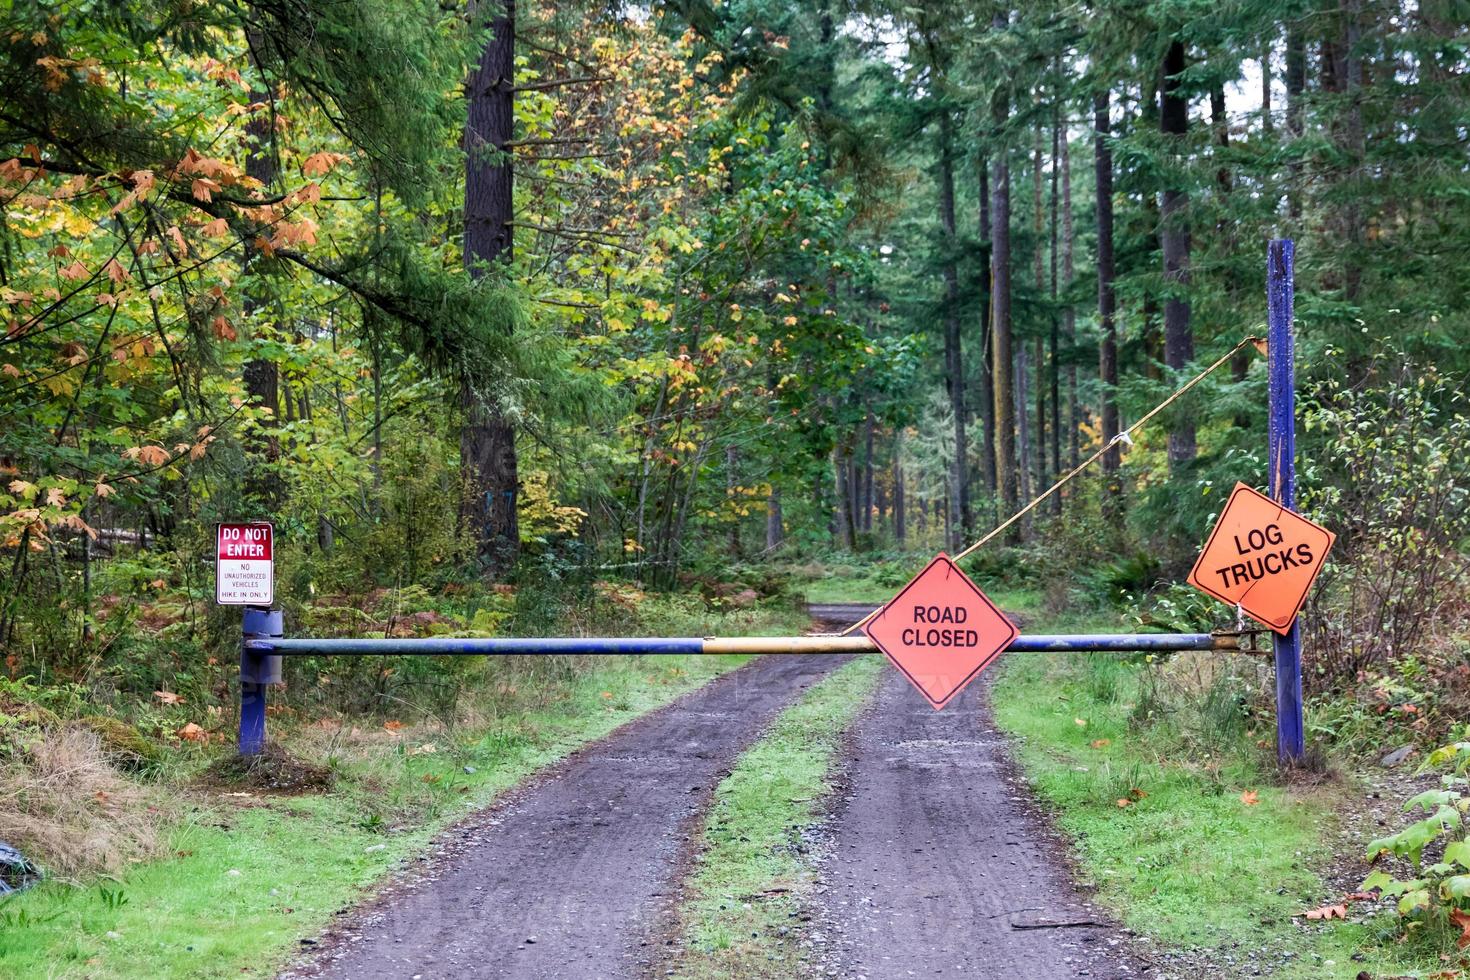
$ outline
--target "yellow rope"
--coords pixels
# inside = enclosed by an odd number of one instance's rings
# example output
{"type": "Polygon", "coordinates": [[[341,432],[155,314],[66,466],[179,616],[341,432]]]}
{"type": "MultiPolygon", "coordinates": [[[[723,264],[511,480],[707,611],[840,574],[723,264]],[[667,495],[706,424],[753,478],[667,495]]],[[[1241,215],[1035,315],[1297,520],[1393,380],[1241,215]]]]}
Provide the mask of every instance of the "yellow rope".
{"type": "MultiPolygon", "coordinates": [[[[952,558],[957,564],[1001,534],[1104,455],[1120,442],[1131,441],[1131,434],[1146,424],[1172,403],[1181,397],[1212,373],[1224,365],[1248,345],[1261,346],[1266,342],[1260,337],[1248,336],[1128,427],[1117,434],[1106,444],[1059,479],[1047,489],[1002,523],[952,558]]],[[[879,608],[837,635],[846,635],[860,628],[876,616],[881,609],[879,608]]]]}

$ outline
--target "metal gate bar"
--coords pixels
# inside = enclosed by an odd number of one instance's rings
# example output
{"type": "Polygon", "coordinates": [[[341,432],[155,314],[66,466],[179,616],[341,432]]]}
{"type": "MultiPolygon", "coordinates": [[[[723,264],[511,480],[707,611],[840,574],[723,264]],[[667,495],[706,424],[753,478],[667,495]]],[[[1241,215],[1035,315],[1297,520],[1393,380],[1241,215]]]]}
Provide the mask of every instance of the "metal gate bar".
{"type": "MultiPolygon", "coordinates": [[[[243,618],[244,635],[241,650],[241,695],[238,748],[241,755],[256,755],[265,748],[267,686],[283,681],[282,657],[309,655],[363,656],[390,655],[511,656],[691,654],[860,654],[877,652],[877,648],[867,636],[816,635],[779,637],[721,637],[403,638],[350,639],[284,638],[282,611],[246,607],[243,618]]],[[[1029,634],[1018,636],[1006,652],[1107,652],[1240,651],[1242,633],[1209,634],[1029,634]]]]}
{"type": "MultiPolygon", "coordinates": [[[[681,654],[849,654],[878,652],[876,645],[865,635],[845,636],[812,635],[777,637],[632,638],[628,637],[530,638],[383,638],[372,639],[254,638],[245,640],[245,650],[260,655],[324,655],[347,656],[398,655],[477,655],[500,656],[681,654]]],[[[1007,652],[1063,652],[1239,650],[1239,634],[1022,634],[1007,648],[1007,652]]]]}

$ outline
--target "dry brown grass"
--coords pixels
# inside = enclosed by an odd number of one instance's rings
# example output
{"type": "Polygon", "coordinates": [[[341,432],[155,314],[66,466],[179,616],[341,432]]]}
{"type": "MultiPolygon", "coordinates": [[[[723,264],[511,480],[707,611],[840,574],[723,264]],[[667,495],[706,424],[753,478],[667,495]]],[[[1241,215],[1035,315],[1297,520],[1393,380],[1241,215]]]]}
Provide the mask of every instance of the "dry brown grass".
{"type": "Polygon", "coordinates": [[[54,877],[77,879],[100,873],[118,872],[133,860],[151,856],[159,849],[159,815],[150,809],[144,790],[123,776],[109,764],[95,732],[58,728],[36,733],[34,739],[13,747],[0,766],[0,838],[15,846],[54,877]]]}

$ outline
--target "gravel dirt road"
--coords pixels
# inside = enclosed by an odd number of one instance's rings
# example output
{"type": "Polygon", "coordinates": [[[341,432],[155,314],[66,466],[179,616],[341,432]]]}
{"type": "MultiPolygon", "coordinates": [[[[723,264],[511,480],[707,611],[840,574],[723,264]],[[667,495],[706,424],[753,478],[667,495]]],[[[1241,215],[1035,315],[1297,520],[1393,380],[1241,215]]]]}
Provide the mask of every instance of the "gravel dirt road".
{"type": "Polygon", "coordinates": [[[646,975],[672,915],[666,905],[676,893],[682,848],[716,785],[742,751],[790,702],[846,658],[781,656],[758,659],[584,749],[479,816],[456,827],[437,844],[435,858],[388,887],[382,896],[322,938],[311,959],[285,974],[289,977],[392,978],[626,978],[646,975]]]}
{"type": "MultiPolygon", "coordinates": [[[[681,875],[695,849],[691,840],[716,784],[777,714],[845,658],[776,656],[759,659],[590,746],[442,837],[427,860],[407,871],[375,901],[348,916],[283,977],[382,978],[628,978],[661,975],[681,875]]],[[[979,682],[938,713],[893,670],[853,733],[829,821],[821,885],[805,941],[814,975],[847,980],[928,977],[1036,980],[1067,977],[1130,978],[1148,975],[1120,932],[1077,892],[1065,860],[1066,848],[1032,800],[985,708],[985,683],[979,682]]]]}
{"type": "Polygon", "coordinates": [[[1127,978],[1147,975],[1127,953],[1127,940],[1078,894],[1066,864],[1066,844],[1053,834],[1012,764],[1004,736],[995,729],[985,705],[986,684],[979,680],[941,711],[934,711],[895,670],[881,685],[875,706],[863,716],[852,739],[845,791],[834,805],[830,854],[824,863],[823,888],[812,947],[821,974],[846,978],[960,977],[1005,980],[1053,980],[1066,977],[1127,978]]]}

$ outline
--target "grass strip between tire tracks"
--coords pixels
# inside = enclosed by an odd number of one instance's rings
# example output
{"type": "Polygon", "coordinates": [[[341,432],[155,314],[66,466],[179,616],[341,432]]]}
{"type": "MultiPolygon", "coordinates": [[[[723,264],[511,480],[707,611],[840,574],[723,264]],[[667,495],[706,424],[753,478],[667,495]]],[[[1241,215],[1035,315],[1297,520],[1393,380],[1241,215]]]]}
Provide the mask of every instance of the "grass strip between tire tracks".
{"type": "Polygon", "coordinates": [[[865,655],[845,665],[808,691],[800,701],[782,713],[757,743],[745,752],[718,788],[703,827],[700,852],[686,885],[680,914],[682,937],[673,967],[675,975],[690,978],[739,977],[743,979],[792,976],[799,957],[800,922],[798,916],[817,875],[809,856],[808,830],[819,821],[823,798],[831,791],[830,777],[848,730],[869,701],[888,665],[882,657],[865,655]]]}

